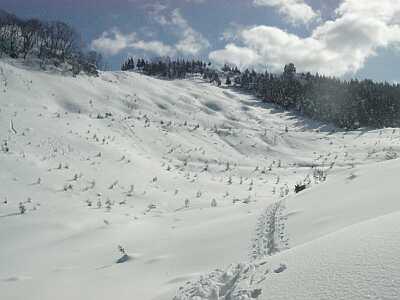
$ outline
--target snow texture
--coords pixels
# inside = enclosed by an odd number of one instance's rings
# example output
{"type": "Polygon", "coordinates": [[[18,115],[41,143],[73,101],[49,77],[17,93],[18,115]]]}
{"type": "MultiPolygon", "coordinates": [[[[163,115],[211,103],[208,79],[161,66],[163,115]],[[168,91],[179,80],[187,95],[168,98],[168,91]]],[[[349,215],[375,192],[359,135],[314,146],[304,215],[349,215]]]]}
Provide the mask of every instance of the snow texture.
{"type": "Polygon", "coordinates": [[[223,86],[219,88],[195,78],[184,80],[164,81],[129,72],[102,72],[98,78],[83,76],[72,77],[53,70],[37,71],[6,60],[0,60],[0,280],[1,300],[30,299],[155,299],[197,300],[206,299],[400,299],[400,260],[397,255],[400,244],[400,199],[397,187],[400,167],[400,130],[396,128],[345,132],[328,125],[314,122],[223,86]],[[294,193],[295,184],[304,184],[308,187],[298,194],[294,193]],[[117,250],[120,244],[127,258],[116,264],[124,255],[117,250]]]}

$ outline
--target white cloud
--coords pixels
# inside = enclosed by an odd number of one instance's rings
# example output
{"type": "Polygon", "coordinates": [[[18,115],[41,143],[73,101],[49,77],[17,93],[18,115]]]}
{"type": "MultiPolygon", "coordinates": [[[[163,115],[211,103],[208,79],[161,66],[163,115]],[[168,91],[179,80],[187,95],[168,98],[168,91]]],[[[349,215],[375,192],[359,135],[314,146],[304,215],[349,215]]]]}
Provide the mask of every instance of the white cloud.
{"type": "Polygon", "coordinates": [[[92,41],[91,45],[92,49],[96,50],[107,55],[114,55],[119,53],[123,51],[131,49],[140,50],[161,56],[174,55],[176,50],[160,41],[152,40],[154,41],[145,41],[138,39],[136,33],[123,34],[117,29],[112,29],[114,30],[104,32],[99,38],[92,41]]]}
{"type": "Polygon", "coordinates": [[[365,0],[361,1],[357,0],[344,0],[336,11],[337,15],[350,15],[362,17],[370,17],[379,19],[387,23],[400,23],[400,2],[396,0],[365,0]]]}
{"type": "Polygon", "coordinates": [[[176,46],[177,51],[183,54],[188,55],[196,55],[210,46],[209,42],[202,35],[202,34],[194,30],[182,16],[179,10],[180,9],[176,9],[172,12],[171,23],[180,30],[180,34],[182,37],[178,42],[176,46]]]}
{"type": "Polygon", "coordinates": [[[131,48],[139,50],[141,50],[155,54],[158,56],[172,56],[176,53],[174,48],[159,41],[144,41],[140,40],[138,41],[137,41],[131,45],[131,48]]]}
{"type": "Polygon", "coordinates": [[[368,58],[376,54],[377,49],[400,44],[400,2],[389,0],[382,0],[378,2],[371,0],[360,1],[356,0],[344,0],[336,11],[336,19],[324,23],[316,27],[312,32],[309,37],[303,38],[274,27],[266,26],[258,26],[238,31],[237,36],[241,44],[240,46],[230,43],[223,49],[210,53],[210,59],[221,64],[226,62],[235,63],[240,60],[240,66],[252,66],[259,67],[267,65],[274,71],[281,70],[283,65],[293,61],[299,70],[304,71],[320,72],[329,75],[343,75],[347,73],[353,73],[361,69],[368,58]]]}
{"type": "Polygon", "coordinates": [[[142,40],[137,38],[138,34],[135,32],[127,34],[123,34],[117,29],[104,32],[99,38],[94,40],[91,45],[94,50],[97,50],[107,55],[114,55],[122,51],[129,50],[139,50],[161,56],[173,56],[178,54],[185,55],[191,55],[195,56],[210,47],[208,40],[204,38],[202,34],[193,29],[184,17],[183,17],[178,8],[166,14],[167,6],[163,5],[152,5],[147,7],[150,17],[159,24],[165,27],[169,27],[172,32],[178,35],[178,41],[172,46],[156,40],[148,41],[142,40]]]}
{"type": "Polygon", "coordinates": [[[207,49],[210,45],[207,39],[205,39],[203,35],[192,28],[186,19],[182,15],[179,9],[175,9],[171,12],[166,12],[166,7],[162,8],[164,9],[159,9],[151,11],[150,15],[155,22],[165,27],[169,27],[171,32],[178,36],[178,40],[175,46],[176,51],[181,54],[186,55],[197,55],[201,52],[207,49]]]}
{"type": "Polygon", "coordinates": [[[294,24],[302,23],[306,24],[318,18],[319,14],[313,10],[314,9],[303,1],[305,0],[254,0],[254,5],[259,6],[267,6],[272,7],[278,10],[280,14],[286,18],[290,22],[294,24]]]}
{"type": "Polygon", "coordinates": [[[125,35],[120,32],[116,29],[112,29],[111,31],[107,31],[102,33],[102,34],[99,38],[92,41],[91,46],[93,49],[101,52],[107,55],[114,55],[125,49],[129,47],[129,46],[136,38],[136,34],[132,33],[132,34],[125,35]]]}
{"type": "Polygon", "coordinates": [[[209,56],[210,59],[219,63],[226,63],[233,64],[237,66],[241,69],[251,66],[257,66],[263,58],[256,52],[249,48],[245,47],[239,47],[232,43],[227,45],[224,50],[211,52],[209,56]]]}

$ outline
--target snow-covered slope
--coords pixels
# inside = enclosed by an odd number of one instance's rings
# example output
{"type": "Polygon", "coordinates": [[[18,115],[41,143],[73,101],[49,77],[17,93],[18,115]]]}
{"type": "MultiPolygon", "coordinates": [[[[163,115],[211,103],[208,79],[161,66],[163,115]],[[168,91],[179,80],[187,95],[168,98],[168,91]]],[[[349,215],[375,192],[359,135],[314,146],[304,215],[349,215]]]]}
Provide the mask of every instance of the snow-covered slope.
{"type": "Polygon", "coordinates": [[[269,206],[263,215],[257,228],[257,235],[253,244],[257,254],[251,263],[234,264],[225,271],[215,271],[200,281],[186,284],[179,292],[176,299],[192,299],[188,295],[203,296],[199,299],[213,299],[214,294],[219,293],[230,299],[251,299],[255,294],[260,299],[397,299],[400,295],[400,260],[397,254],[400,244],[400,203],[396,186],[400,165],[399,161],[382,163],[353,170],[349,177],[338,175],[327,183],[294,197],[289,197],[279,203],[281,209],[274,215],[275,219],[272,223],[270,217],[276,205],[269,206]],[[288,240],[291,248],[278,252],[267,258],[261,252],[268,249],[270,245],[280,245],[280,234],[287,233],[283,240],[288,240]],[[269,226],[264,224],[270,220],[269,226]]]}
{"type": "MultiPolygon", "coordinates": [[[[251,282],[243,275],[230,282],[226,272],[216,271],[202,279],[209,286],[220,285],[220,295],[235,294],[242,288],[253,292],[247,294],[266,299],[364,299],[369,292],[371,299],[393,299],[400,287],[399,279],[400,267],[393,253],[398,245],[398,211],[400,207],[396,185],[400,163],[395,159],[400,151],[400,131],[396,129],[369,131],[335,132],[333,128],[314,123],[227,88],[217,88],[199,80],[163,81],[133,73],[107,72],[96,78],[81,76],[75,78],[25,69],[3,61],[0,65],[0,231],[0,290],[5,299],[172,299],[176,294],[179,300],[199,291],[198,277],[217,268],[223,269],[231,263],[248,262],[232,266],[228,273],[237,274],[248,267],[256,278],[265,278],[251,282]],[[122,245],[130,258],[126,263],[116,264],[121,255],[116,248],[122,245]],[[310,187],[294,196],[294,184],[307,181],[310,187]],[[27,211],[20,215],[19,202],[27,211]]],[[[203,293],[206,299],[212,299],[212,289],[203,293]]]]}

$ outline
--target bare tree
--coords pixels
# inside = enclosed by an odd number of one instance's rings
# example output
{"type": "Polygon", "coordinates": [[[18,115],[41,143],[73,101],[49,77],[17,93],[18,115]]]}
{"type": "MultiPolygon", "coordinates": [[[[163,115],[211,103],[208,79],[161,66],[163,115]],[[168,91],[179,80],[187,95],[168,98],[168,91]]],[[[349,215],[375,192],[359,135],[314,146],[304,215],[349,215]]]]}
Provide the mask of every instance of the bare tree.
{"type": "Polygon", "coordinates": [[[101,67],[102,59],[101,55],[94,51],[86,52],[80,36],[72,27],[65,23],[60,21],[44,22],[37,19],[22,20],[13,15],[1,10],[0,11],[0,54],[4,54],[14,58],[22,57],[26,59],[28,55],[36,56],[46,63],[50,60],[55,64],[62,62],[66,62],[72,65],[77,74],[81,71],[92,74],[97,74],[97,68],[101,67]]]}
{"type": "Polygon", "coordinates": [[[40,21],[36,19],[31,19],[21,25],[22,48],[22,53],[25,60],[27,56],[32,50],[33,50],[37,42],[37,41],[41,27],[42,26],[40,21]]]}

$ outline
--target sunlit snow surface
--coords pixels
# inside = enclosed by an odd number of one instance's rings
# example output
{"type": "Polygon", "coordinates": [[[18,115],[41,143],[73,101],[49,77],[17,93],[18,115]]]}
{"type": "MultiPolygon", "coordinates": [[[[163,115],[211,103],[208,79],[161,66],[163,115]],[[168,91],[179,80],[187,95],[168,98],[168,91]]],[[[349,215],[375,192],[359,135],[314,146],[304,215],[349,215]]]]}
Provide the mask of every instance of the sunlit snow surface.
{"type": "Polygon", "coordinates": [[[98,78],[79,76],[75,78],[54,72],[33,71],[1,60],[0,70],[0,299],[219,299],[390,299],[400,299],[400,237],[400,193],[398,187],[400,176],[400,162],[396,159],[400,149],[400,129],[345,132],[306,120],[231,89],[215,87],[198,79],[175,81],[158,80],[134,73],[106,72],[98,78]],[[311,185],[296,196],[293,191],[294,185],[304,180],[309,175],[311,185]],[[117,264],[122,255],[117,249],[120,244],[130,259],[117,264]],[[315,179],[313,168],[323,170],[326,180],[315,179]],[[20,215],[19,202],[27,211],[20,215]]]}

